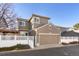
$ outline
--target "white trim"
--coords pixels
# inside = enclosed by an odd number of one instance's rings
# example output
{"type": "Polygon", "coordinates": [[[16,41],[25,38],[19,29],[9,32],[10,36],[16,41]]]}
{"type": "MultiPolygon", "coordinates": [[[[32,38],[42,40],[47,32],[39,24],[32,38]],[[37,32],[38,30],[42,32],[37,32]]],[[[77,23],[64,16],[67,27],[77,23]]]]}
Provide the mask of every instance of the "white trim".
{"type": "Polygon", "coordinates": [[[25,24],[26,26],[25,21],[21,21],[20,20],[21,24],[19,23],[20,26],[25,26],[25,24]]]}
{"type": "Polygon", "coordinates": [[[59,35],[61,34],[57,34],[49,33],[39,33],[39,35],[59,35]]]}
{"type": "Polygon", "coordinates": [[[48,23],[44,25],[37,28],[38,29],[39,29],[47,25],[50,25],[48,23]]]}

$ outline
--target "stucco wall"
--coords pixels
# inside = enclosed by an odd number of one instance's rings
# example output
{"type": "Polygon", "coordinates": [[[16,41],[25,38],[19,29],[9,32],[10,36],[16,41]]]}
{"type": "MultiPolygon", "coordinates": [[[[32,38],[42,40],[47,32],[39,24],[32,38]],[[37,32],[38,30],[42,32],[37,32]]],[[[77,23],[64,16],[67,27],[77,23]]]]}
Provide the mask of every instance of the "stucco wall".
{"type": "Polygon", "coordinates": [[[31,20],[32,25],[33,27],[31,28],[37,28],[44,25],[48,23],[48,19],[43,17],[39,17],[40,22],[39,23],[35,23],[34,20],[35,17],[38,17],[36,16],[33,16],[31,20]]]}
{"type": "Polygon", "coordinates": [[[37,29],[38,33],[51,33],[56,34],[60,34],[60,29],[56,28],[55,26],[50,24],[47,24],[37,29]]]}
{"type": "Polygon", "coordinates": [[[38,29],[37,30],[38,40],[40,43],[40,45],[49,44],[59,44],[60,40],[60,30],[53,26],[51,27],[49,24],[45,26],[38,29]]]}

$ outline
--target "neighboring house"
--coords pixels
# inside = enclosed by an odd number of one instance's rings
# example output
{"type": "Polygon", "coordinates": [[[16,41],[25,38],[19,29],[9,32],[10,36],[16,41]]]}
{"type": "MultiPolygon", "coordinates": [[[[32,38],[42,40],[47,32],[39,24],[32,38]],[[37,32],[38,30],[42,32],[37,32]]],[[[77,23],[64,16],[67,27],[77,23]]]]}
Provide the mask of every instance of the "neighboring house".
{"type": "Polygon", "coordinates": [[[77,43],[79,40],[79,33],[72,31],[65,31],[61,33],[61,43],[68,43],[76,41],[77,43]]]}
{"type": "Polygon", "coordinates": [[[6,20],[1,20],[0,23],[0,34],[3,35],[10,35],[8,34],[13,35],[14,34],[15,35],[19,34],[17,35],[23,35],[24,36],[25,34],[25,37],[31,28],[29,27],[31,27],[30,23],[25,19],[19,18],[14,22],[16,22],[15,24],[12,20],[11,23],[10,25],[9,23],[9,28],[7,23],[6,20]],[[14,24],[13,25],[13,23],[14,23],[14,24]],[[15,28],[14,29],[14,27],[15,27],[15,28]]]}
{"type": "Polygon", "coordinates": [[[33,14],[29,21],[30,21],[32,26],[33,34],[34,35],[36,36],[35,44],[36,46],[50,44],[59,44],[60,42],[60,37],[61,33],[60,35],[60,29],[53,25],[48,22],[48,20],[51,18],[47,17],[38,15],[34,14],[33,14]],[[35,30],[35,34],[34,32],[35,30]]]}
{"type": "Polygon", "coordinates": [[[25,35],[26,36],[29,31],[31,26],[29,21],[28,21],[25,19],[19,18],[17,19],[18,23],[18,30],[20,34],[21,35],[25,35]]]}
{"type": "Polygon", "coordinates": [[[5,19],[1,19],[0,22],[0,35],[18,35],[19,32],[17,30],[13,30],[12,28],[12,30],[8,28],[8,25],[5,19]]]}
{"type": "Polygon", "coordinates": [[[18,20],[6,20],[6,21],[8,25],[8,29],[15,30],[16,30],[17,26],[17,22],[16,21],[18,20]]]}

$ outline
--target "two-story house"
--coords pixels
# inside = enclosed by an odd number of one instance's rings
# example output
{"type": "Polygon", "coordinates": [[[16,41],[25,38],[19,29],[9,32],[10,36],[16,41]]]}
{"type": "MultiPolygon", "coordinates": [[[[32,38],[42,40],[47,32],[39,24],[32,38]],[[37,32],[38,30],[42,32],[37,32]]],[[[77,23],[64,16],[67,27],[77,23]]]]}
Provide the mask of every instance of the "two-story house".
{"type": "Polygon", "coordinates": [[[60,29],[55,26],[47,21],[51,18],[45,16],[35,15],[37,14],[32,14],[32,16],[29,21],[30,21],[30,22],[32,26],[32,30],[35,31],[36,41],[35,39],[35,44],[36,46],[50,44],[59,44],[60,42],[60,37],[61,33],[60,35],[60,29]]]}

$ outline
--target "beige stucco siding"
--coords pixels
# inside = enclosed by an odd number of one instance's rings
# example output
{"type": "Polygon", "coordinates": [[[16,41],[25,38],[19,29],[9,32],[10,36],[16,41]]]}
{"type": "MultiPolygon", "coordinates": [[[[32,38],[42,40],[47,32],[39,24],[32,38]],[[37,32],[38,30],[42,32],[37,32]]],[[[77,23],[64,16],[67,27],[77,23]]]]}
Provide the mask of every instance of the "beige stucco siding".
{"type": "Polygon", "coordinates": [[[43,26],[38,28],[38,30],[37,28],[38,33],[51,33],[56,34],[60,34],[60,30],[53,25],[49,24],[47,24],[43,26]]]}
{"type": "Polygon", "coordinates": [[[43,17],[39,17],[39,23],[35,23],[35,21],[34,21],[37,16],[33,16],[31,20],[31,21],[33,28],[37,28],[44,25],[48,23],[48,19],[43,17]]]}
{"type": "Polygon", "coordinates": [[[46,25],[43,27],[38,28],[37,30],[38,40],[40,44],[40,45],[49,44],[58,44],[60,40],[60,30],[55,27],[50,25],[49,23],[48,25],[46,25]]]}

